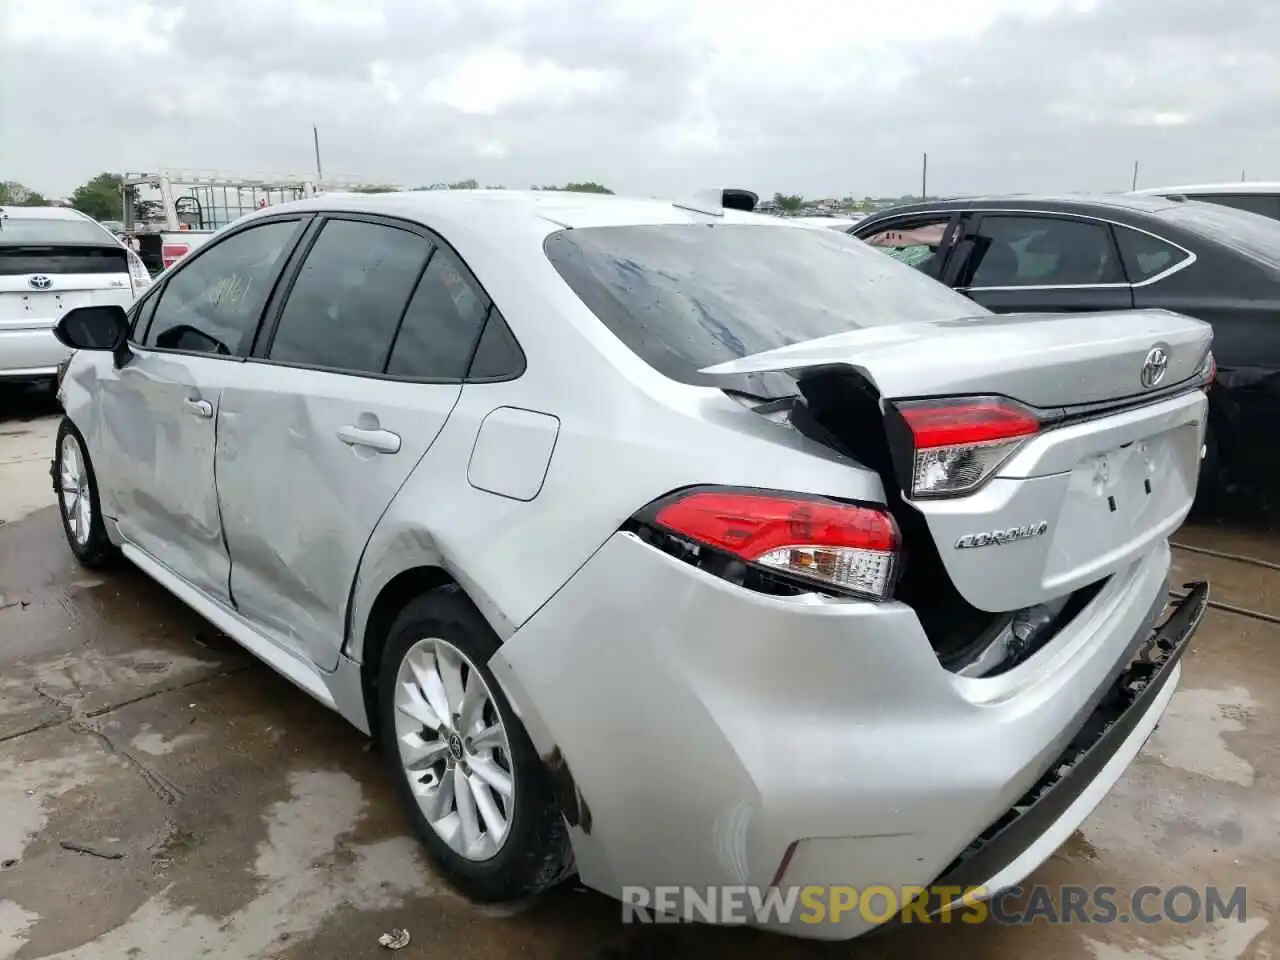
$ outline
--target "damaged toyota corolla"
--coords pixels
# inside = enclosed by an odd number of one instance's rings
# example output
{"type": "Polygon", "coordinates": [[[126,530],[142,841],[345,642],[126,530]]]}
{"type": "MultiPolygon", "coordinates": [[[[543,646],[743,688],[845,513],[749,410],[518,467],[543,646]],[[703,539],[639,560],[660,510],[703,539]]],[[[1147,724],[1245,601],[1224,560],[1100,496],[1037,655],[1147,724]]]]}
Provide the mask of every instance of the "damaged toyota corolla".
{"type": "MultiPolygon", "coordinates": [[[[506,191],[318,197],[251,215],[184,260],[131,309],[86,306],[63,317],[57,335],[76,352],[59,386],[66,413],[51,469],[71,550],[87,565],[125,557],[307,692],[378,738],[412,824],[443,876],[478,902],[525,899],[576,871],[584,884],[621,898],[625,887],[980,886],[986,895],[1020,881],[1066,840],[1133,760],[1174,694],[1182,656],[1207,606],[1208,584],[1191,584],[1170,607],[1170,536],[1194,500],[1212,368],[1210,327],[1167,311],[998,316],[846,235],[708,204],[506,191]]],[[[807,937],[852,938],[870,926],[866,911],[850,911],[836,923],[796,926],[775,915],[753,921],[807,937]]]]}

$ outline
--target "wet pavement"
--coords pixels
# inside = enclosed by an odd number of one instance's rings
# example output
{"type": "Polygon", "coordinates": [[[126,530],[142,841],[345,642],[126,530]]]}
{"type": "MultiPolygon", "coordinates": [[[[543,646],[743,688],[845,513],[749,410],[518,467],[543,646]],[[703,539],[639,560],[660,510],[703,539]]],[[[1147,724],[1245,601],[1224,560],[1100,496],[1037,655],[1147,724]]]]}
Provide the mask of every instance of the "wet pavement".
{"type": "MultiPolygon", "coordinates": [[[[1187,658],[1181,687],[1160,727],[1128,774],[1072,839],[1031,880],[1046,884],[1113,885],[1123,896],[1144,884],[1247,887],[1246,920],[1211,924],[913,927],[841,945],[794,941],[752,931],[691,926],[622,926],[619,905],[569,883],[533,905],[503,917],[481,911],[456,898],[431,874],[406,830],[377,755],[356,731],[244,653],[136,570],[93,575],[77,567],[65,545],[48,484],[47,462],[57,421],[37,401],[0,420],[0,778],[0,959],[237,958],[439,957],[627,960],[681,957],[790,958],[1081,957],[1099,960],[1270,960],[1280,955],[1280,626],[1211,610],[1187,658]],[[412,943],[395,955],[376,944],[380,933],[408,928],[412,943]]],[[[1218,598],[1280,614],[1280,572],[1180,551],[1178,577],[1212,576],[1218,598]]],[[[1221,551],[1280,559],[1280,540],[1208,526],[1185,529],[1179,539],[1221,551]]]]}

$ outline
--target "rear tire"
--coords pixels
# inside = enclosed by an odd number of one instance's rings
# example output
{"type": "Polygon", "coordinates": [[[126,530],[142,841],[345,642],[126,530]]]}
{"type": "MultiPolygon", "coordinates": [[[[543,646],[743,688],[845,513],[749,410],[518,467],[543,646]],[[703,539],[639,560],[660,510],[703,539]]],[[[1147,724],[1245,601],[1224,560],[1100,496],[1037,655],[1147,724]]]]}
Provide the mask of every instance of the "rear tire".
{"type": "Polygon", "coordinates": [[[377,699],[382,750],[411,825],[432,859],[438,872],[462,894],[477,903],[495,904],[525,901],[554,885],[568,873],[572,863],[567,827],[554,798],[547,771],[487,664],[500,645],[497,636],[457,586],[447,586],[410,601],[390,629],[380,665],[377,699]]]}
{"type": "Polygon", "coordinates": [[[63,528],[70,549],[80,563],[89,569],[101,569],[109,566],[118,558],[118,551],[108,537],[102,515],[96,477],[83,437],[70,419],[64,417],[57,433],[53,475],[53,481],[63,528]]]}

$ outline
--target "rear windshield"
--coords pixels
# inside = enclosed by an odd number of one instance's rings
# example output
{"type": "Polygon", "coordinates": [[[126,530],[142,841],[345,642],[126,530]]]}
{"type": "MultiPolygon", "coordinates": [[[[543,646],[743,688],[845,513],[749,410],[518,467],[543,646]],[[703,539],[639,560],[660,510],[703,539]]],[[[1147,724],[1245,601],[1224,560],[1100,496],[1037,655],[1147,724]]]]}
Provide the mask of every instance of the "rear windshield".
{"type": "Polygon", "coordinates": [[[10,244],[0,234],[0,276],[35,274],[65,275],[74,274],[112,274],[129,272],[127,254],[124,248],[108,242],[100,246],[63,245],[47,246],[32,244],[10,244]]]}
{"type": "Polygon", "coordinates": [[[724,383],[697,373],[700,368],[807,340],[862,328],[916,321],[953,319],[987,312],[972,301],[846,234],[828,230],[746,224],[688,224],[580,228],[553,233],[545,242],[546,255],[570,287],[617,337],[651,366],[672,379],[693,384],[724,383]]]}
{"type": "Polygon", "coordinates": [[[66,243],[81,244],[111,243],[111,235],[99,224],[83,219],[61,219],[22,217],[11,213],[0,220],[0,244],[36,243],[57,244],[66,243]]]}
{"type": "Polygon", "coordinates": [[[1280,222],[1259,214],[1251,213],[1212,203],[1188,201],[1176,203],[1157,212],[1157,216],[1232,249],[1268,267],[1280,269],[1280,222]]]}

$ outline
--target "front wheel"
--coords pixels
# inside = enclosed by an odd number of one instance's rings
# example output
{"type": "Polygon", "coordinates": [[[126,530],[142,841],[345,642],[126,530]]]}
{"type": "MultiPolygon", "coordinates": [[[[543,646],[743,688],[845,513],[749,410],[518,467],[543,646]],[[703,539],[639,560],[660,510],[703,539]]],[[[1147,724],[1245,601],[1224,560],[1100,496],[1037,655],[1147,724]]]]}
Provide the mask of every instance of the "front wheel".
{"type": "Polygon", "coordinates": [[[411,601],[392,627],[383,653],[379,681],[379,721],[383,750],[412,825],[442,875],[464,895],[481,904],[523,901],[551,887],[568,873],[571,861],[567,832],[543,764],[487,664],[498,647],[498,638],[457,587],[444,587],[411,601]]]}
{"type": "Polygon", "coordinates": [[[96,477],[82,436],[69,418],[64,418],[58,430],[53,474],[54,486],[65,536],[73,553],[81,564],[92,569],[101,569],[115,559],[118,552],[108,537],[102,517],[96,477]]]}

